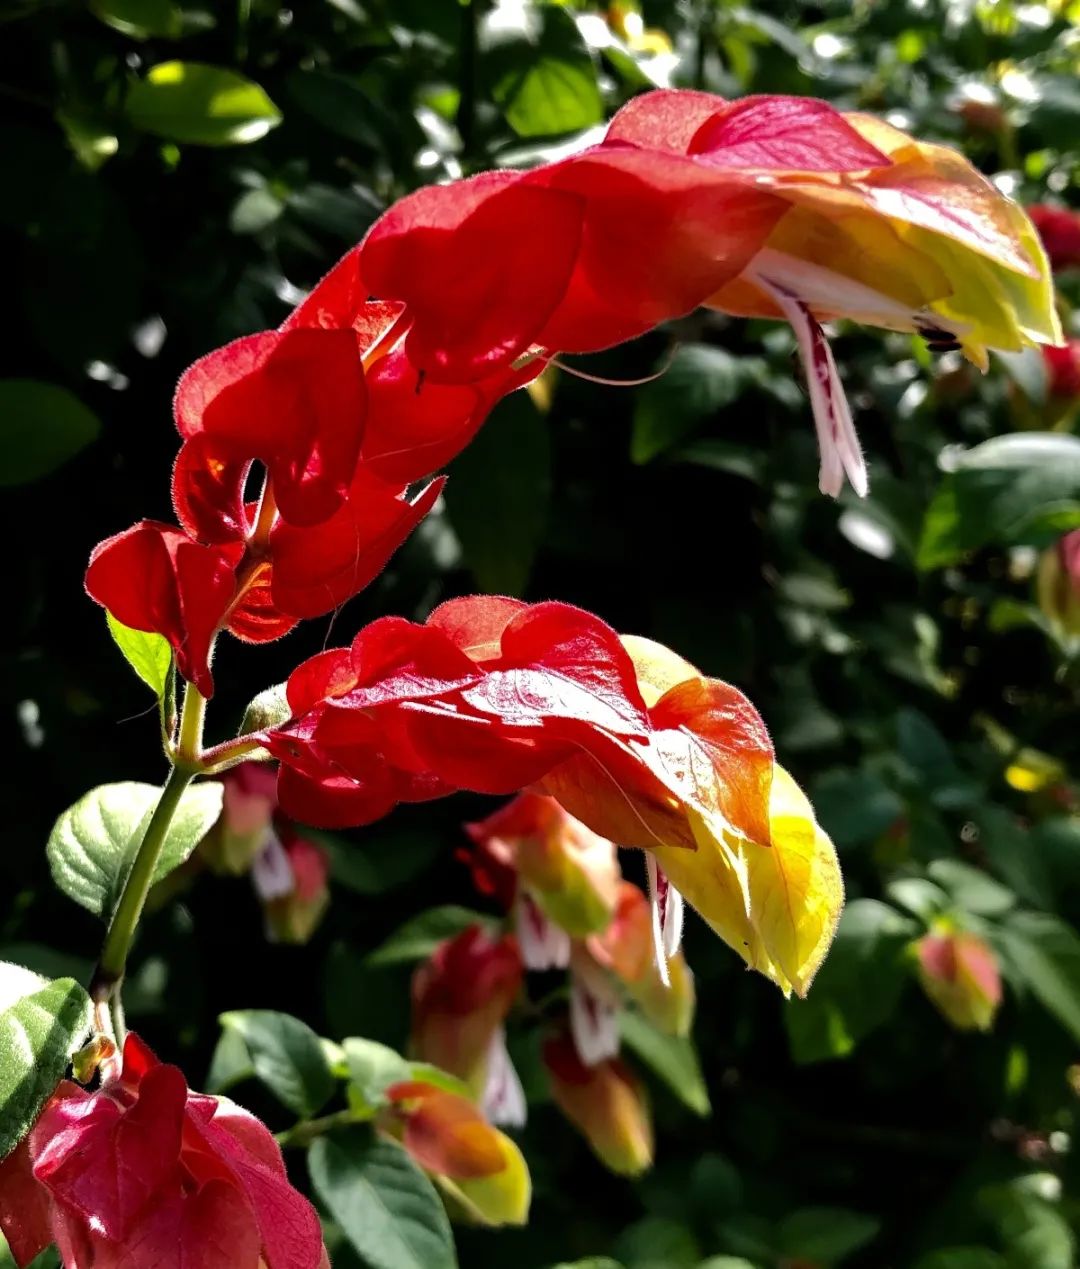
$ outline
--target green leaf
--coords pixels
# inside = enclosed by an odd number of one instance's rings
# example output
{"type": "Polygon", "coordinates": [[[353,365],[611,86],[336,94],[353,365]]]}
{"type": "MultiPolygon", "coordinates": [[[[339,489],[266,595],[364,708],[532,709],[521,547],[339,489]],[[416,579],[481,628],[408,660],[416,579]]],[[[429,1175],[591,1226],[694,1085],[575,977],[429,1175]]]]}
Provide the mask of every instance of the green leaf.
{"type": "Polygon", "coordinates": [[[904,804],[900,797],[877,776],[868,771],[833,768],[815,780],[812,791],[812,800],[818,820],[840,850],[874,841],[894,824],[904,812],[904,804]]]}
{"type": "Polygon", "coordinates": [[[333,879],[362,895],[381,895],[407,884],[424,871],[440,852],[442,846],[437,833],[384,823],[368,827],[360,839],[352,840],[321,832],[310,832],[310,836],[328,851],[333,879]]]}
{"type": "Polygon", "coordinates": [[[966,912],[981,916],[992,917],[999,916],[1016,906],[1016,896],[1011,890],[1001,885],[982,870],[958,860],[950,859],[940,859],[931,862],[928,869],[931,878],[943,887],[957,907],[966,912]]]}
{"type": "Polygon", "coordinates": [[[996,437],[966,452],[957,461],[956,469],[945,477],[926,514],[916,563],[923,570],[940,568],[958,561],[968,552],[987,545],[1006,546],[1032,542],[1036,544],[1080,525],[1080,438],[1068,434],[1028,432],[996,437]]]}
{"type": "Polygon", "coordinates": [[[131,86],[126,103],[127,116],[136,128],[176,142],[213,146],[241,144],[257,141],[280,122],[281,113],[259,85],[232,71],[202,63],[171,61],[151,67],[145,78],[131,86]]]}
{"type": "Polygon", "coordinates": [[[1038,908],[1051,909],[1055,907],[1054,889],[1047,867],[1031,841],[1029,832],[1013,815],[1002,807],[987,805],[979,809],[973,816],[979,830],[979,847],[988,865],[1020,899],[1038,908]]]}
{"type": "MultiPolygon", "coordinates": [[[[98,786],[59,816],[49,838],[46,850],[54,882],[68,896],[97,915],[108,919],[120,894],[147,823],[161,793],[155,786],[132,781],[98,786]]],[[[185,861],[221,814],[223,787],[218,781],[197,784],[184,792],[167,834],[152,878],[155,885],[185,861]]]]}
{"type": "Polygon", "coordinates": [[[898,1004],[908,975],[904,959],[906,945],[917,932],[917,926],[888,905],[872,899],[855,899],[847,905],[841,917],[834,942],[806,1000],[790,1000],[783,1006],[784,1020],[793,1059],[802,1064],[847,1056],[864,1037],[890,1019],[898,1004]],[[874,982],[874,992],[867,992],[866,982],[874,982]]]}
{"type": "Polygon", "coordinates": [[[122,624],[110,613],[106,611],[106,619],[109,631],[122,654],[138,676],[160,699],[164,694],[172,664],[172,650],[167,640],[160,634],[135,630],[122,624]]]}
{"type": "Polygon", "coordinates": [[[23,1139],[65,1073],[72,1055],[81,1047],[90,1029],[92,1012],[90,1000],[85,990],[70,977],[50,982],[21,967],[0,962],[0,1108],[0,1159],[6,1156],[23,1139]]]}
{"type": "Polygon", "coordinates": [[[0,379],[0,487],[17,486],[37,480],[50,474],[96,439],[101,431],[100,421],[74,394],[57,385],[28,379],[0,379]]]}
{"type": "MultiPolygon", "coordinates": [[[[1039,1181],[1038,1176],[1026,1176],[1004,1185],[990,1186],[978,1193],[978,1205],[994,1224],[1005,1249],[1009,1269],[1073,1269],[1075,1245],[1073,1235],[1068,1222],[1057,1206],[1035,1192],[1032,1184],[1039,1181]]],[[[1053,1184],[1061,1184],[1056,1177],[1045,1176],[1053,1184]]]]}
{"type": "Polygon", "coordinates": [[[624,1228],[615,1241],[612,1249],[619,1261],[631,1269],[695,1269],[701,1259],[699,1247],[692,1231],[680,1222],[666,1217],[649,1215],[624,1228]]]}
{"type": "Polygon", "coordinates": [[[374,1138],[367,1129],[355,1128],[315,1141],[309,1153],[308,1163],[313,1189],[369,1269],[456,1269],[457,1259],[446,1211],[432,1184],[397,1143],[374,1138]]]}
{"type": "Polygon", "coordinates": [[[424,912],[406,922],[382,944],[367,956],[365,963],[370,967],[382,967],[420,960],[429,956],[440,943],[459,934],[472,925],[480,925],[491,929],[494,923],[490,916],[456,905],[444,905],[424,912]]]}
{"type": "Polygon", "coordinates": [[[785,1218],[780,1225],[779,1238],[781,1252],[790,1257],[825,1266],[837,1263],[872,1240],[880,1230],[880,1220],[845,1208],[801,1208],[785,1218]]]}
{"type": "Polygon", "coordinates": [[[321,69],[296,70],[288,76],[287,87],[289,95],[302,110],[324,128],[350,141],[377,152],[385,148],[379,129],[373,125],[378,119],[379,112],[363,88],[352,79],[344,75],[321,69]]]}
{"type": "Polygon", "coordinates": [[[571,15],[555,5],[544,5],[513,11],[508,5],[488,19],[480,31],[486,54],[483,64],[489,78],[491,95],[518,136],[529,137],[553,135],[582,129],[601,122],[604,112],[593,61],[571,15]]]}
{"type": "Polygon", "coordinates": [[[602,1256],[598,1257],[590,1257],[572,1262],[561,1262],[557,1265],[552,1266],[551,1269],[624,1269],[618,1262],[608,1257],[602,1256]]]}
{"type": "Polygon", "coordinates": [[[921,1258],[915,1265],[915,1269],[1008,1269],[1005,1260],[997,1253],[987,1248],[979,1247],[953,1247],[939,1249],[921,1258]]]}
{"type": "Polygon", "coordinates": [[[245,1040],[239,1030],[226,1027],[222,1031],[214,1050],[205,1084],[205,1091],[212,1094],[223,1093],[245,1080],[254,1078],[256,1074],[254,1062],[245,1040]]]}
{"type": "Polygon", "coordinates": [[[752,1262],[741,1257],[729,1256],[713,1256],[701,1262],[696,1269],[758,1269],[752,1262]]]}
{"type": "Polygon", "coordinates": [[[139,40],[145,40],[153,37],[164,38],[175,38],[182,34],[183,28],[180,13],[169,0],[91,0],[90,10],[105,23],[121,33],[139,40]]]}
{"type": "MultiPolygon", "coordinates": [[[[634,463],[643,464],[668,450],[699,429],[704,422],[736,400],[753,377],[744,362],[721,348],[703,344],[686,344],[679,347],[662,373],[640,389],[636,396],[630,453],[634,463]]],[[[748,359],[752,366],[761,364],[758,359],[748,359]]]]}
{"type": "Polygon", "coordinates": [[[369,1106],[377,1106],[383,1102],[386,1088],[396,1083],[413,1078],[411,1064],[394,1049],[375,1041],[360,1037],[351,1037],[343,1040],[343,1048],[348,1069],[350,1083],[369,1106]]]}
{"type": "Polygon", "coordinates": [[[247,1047],[255,1076],[287,1107],[303,1118],[310,1118],[324,1106],[334,1092],[335,1081],[318,1035],[302,1021],[287,1014],[268,1010],[246,1010],[224,1013],[219,1020],[222,1026],[238,1033],[247,1047]]]}
{"type": "Polygon", "coordinates": [[[550,492],[550,446],[546,425],[527,393],[517,392],[504,399],[495,409],[478,435],[452,464],[445,494],[448,518],[461,544],[464,559],[482,590],[518,596],[524,590],[546,527],[550,492]]]}
{"type": "Polygon", "coordinates": [[[1048,1012],[1071,1034],[1075,1041],[1080,1042],[1080,937],[1072,927],[1054,916],[1044,913],[1022,911],[1009,914],[996,929],[996,937],[1013,968],[1048,1012]]]}
{"type": "Polygon", "coordinates": [[[710,1114],[711,1108],[708,1094],[695,1046],[690,1038],[669,1035],[656,1028],[640,1014],[626,1009],[620,1017],[622,1039],[626,1045],[671,1091],[685,1105],[696,1114],[703,1117],[710,1114]]]}

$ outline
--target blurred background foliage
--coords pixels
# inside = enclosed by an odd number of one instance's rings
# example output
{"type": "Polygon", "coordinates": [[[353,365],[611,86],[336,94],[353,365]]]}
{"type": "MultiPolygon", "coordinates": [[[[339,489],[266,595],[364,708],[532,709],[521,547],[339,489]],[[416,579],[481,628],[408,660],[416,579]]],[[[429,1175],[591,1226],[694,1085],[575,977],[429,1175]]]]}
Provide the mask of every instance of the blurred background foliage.
{"type": "MultiPolygon", "coordinates": [[[[834,949],[806,1003],[787,1003],[691,918],[686,942],[700,997],[695,1037],[705,1088],[654,1058],[657,1167],[638,1183],[610,1177],[549,1105],[537,1104],[522,1139],[537,1189],[527,1231],[460,1234],[462,1265],[539,1267],[604,1255],[626,1269],[1070,1269],[1080,1215],[1075,1140],[1080,1083],[1080,830],[1077,636],[1038,579],[1040,553],[1080,521],[1075,402],[1052,394],[1040,355],[996,360],[986,377],[905,337],[844,328],[834,342],[871,462],[871,497],[821,498],[809,408],[794,379],[789,329],[699,314],[639,342],[572,367],[616,381],[664,370],[643,388],[608,387],[559,370],[504,404],[453,466],[446,498],[373,587],[337,615],[266,648],[222,647],[212,727],[230,735],[248,697],[384,611],[419,618],[444,597],[476,588],[571,601],[667,644],[749,693],[841,851],[850,902],[834,949]],[[918,991],[909,943],[941,918],[985,937],[1001,962],[1006,998],[989,1035],[956,1033],[918,991]]],[[[180,369],[221,341],[274,324],[391,200],[422,183],[559,156],[633,94],[656,84],[818,95],[958,146],[1021,201],[1080,205],[1080,4],[926,0],[729,3],[719,0],[536,4],[403,0],[243,0],[221,5],[168,0],[6,0],[0,10],[0,224],[7,323],[0,354],[0,482],[4,483],[3,793],[6,817],[0,954],[50,972],[85,973],[100,930],[50,886],[43,847],[54,817],[96,782],[162,778],[153,713],[80,585],[91,545],[142,516],[169,517],[166,473],[176,449],[169,399],[180,369]]],[[[465,798],[404,811],[335,845],[332,906],[306,947],[270,946],[248,882],[202,877],[147,920],[129,989],[131,1022],[200,1084],[217,1041],[221,1012],[256,1006],[295,1013],[323,1035],[405,1042],[410,966],[456,918],[439,910],[374,959],[370,953],[425,910],[479,903],[454,852],[490,800],[465,798]]],[[[251,1083],[237,1094],[280,1129],[284,1112],[251,1083]]],[[[535,1037],[522,1025],[510,1041],[528,1082],[535,1037]]],[[[1065,319],[1080,287],[1060,278],[1065,319]]],[[[343,1243],[334,1264],[361,1263],[343,1243]]]]}

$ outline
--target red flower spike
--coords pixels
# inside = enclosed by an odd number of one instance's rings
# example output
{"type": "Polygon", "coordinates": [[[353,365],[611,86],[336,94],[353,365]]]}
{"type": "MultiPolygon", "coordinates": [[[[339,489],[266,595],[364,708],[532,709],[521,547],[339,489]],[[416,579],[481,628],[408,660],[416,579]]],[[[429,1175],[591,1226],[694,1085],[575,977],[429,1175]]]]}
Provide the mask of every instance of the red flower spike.
{"type": "Polygon", "coordinates": [[[529,348],[564,294],[579,249],[584,203],[573,194],[521,184],[516,174],[491,172],[447,187],[426,187],[400,201],[378,221],[361,248],[361,267],[368,289],[386,298],[404,301],[414,320],[405,344],[410,358],[435,383],[471,383],[507,366],[529,348]]]}
{"type": "Polygon", "coordinates": [[[208,547],[191,541],[182,531],[154,521],[144,521],[96,546],[91,556],[85,579],[86,592],[124,624],[138,630],[162,634],[175,651],[179,672],[206,697],[212,696],[214,688],[208,661],[211,641],[235,593],[235,571],[242,549],[238,543],[233,547],[208,547]]]}
{"type": "Polygon", "coordinates": [[[483,1090],[491,1047],[522,983],[523,968],[516,942],[510,935],[495,939],[478,926],[471,926],[456,937],[441,943],[429,960],[417,969],[412,982],[412,1029],[411,1048],[416,1057],[439,1066],[466,1082],[477,1096],[483,1090]]]}
{"type": "Polygon", "coordinates": [[[283,519],[298,526],[320,523],[343,502],[359,456],[366,405],[366,390],[355,337],[349,330],[316,330],[300,328],[282,332],[264,332],[237,340],[199,359],[181,378],[173,405],[178,428],[185,440],[200,434],[212,438],[213,458],[233,464],[258,457],[272,475],[276,500],[283,519]]]}
{"type": "Polygon", "coordinates": [[[746,97],[721,107],[701,125],[688,144],[687,153],[728,168],[783,169],[829,172],[855,171],[890,166],[892,160],[858,134],[829,103],[811,98],[760,95],[746,97]]]}
{"type": "Polygon", "coordinates": [[[308,1201],[289,1186],[279,1148],[261,1122],[225,1100],[190,1092],[178,1067],[160,1064],[135,1035],[129,1035],[124,1048],[122,1072],[93,1093],[63,1082],[19,1150],[0,1166],[0,1220],[19,1264],[24,1266],[46,1243],[56,1241],[66,1265],[102,1269],[238,1269],[258,1263],[269,1269],[320,1269],[327,1264],[318,1217],[308,1201]]]}
{"type": "Polygon", "coordinates": [[[431,482],[411,501],[399,496],[398,491],[371,475],[365,464],[358,466],[346,501],[328,520],[304,529],[280,520],[270,533],[270,551],[273,563],[269,586],[273,604],[279,611],[301,618],[316,617],[333,610],[371,583],[383,571],[389,559],[433,506],[445,483],[444,477],[431,482]]]}

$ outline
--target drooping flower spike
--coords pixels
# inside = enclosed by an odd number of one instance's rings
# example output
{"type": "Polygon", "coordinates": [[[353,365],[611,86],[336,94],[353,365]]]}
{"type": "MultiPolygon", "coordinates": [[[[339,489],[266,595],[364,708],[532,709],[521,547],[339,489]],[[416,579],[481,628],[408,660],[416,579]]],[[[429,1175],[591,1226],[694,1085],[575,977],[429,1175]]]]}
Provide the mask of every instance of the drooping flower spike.
{"type": "Polygon", "coordinates": [[[265,743],[281,761],[280,788],[283,809],[301,821],[340,826],[374,821],[402,801],[421,801],[460,789],[499,794],[537,784],[601,838],[649,851],[658,866],[656,898],[661,933],[674,945],[678,901],[659,879],[683,894],[746,962],[786,990],[804,994],[831,940],[843,897],[833,846],[815,823],[809,803],[775,761],[766,728],[748,700],[730,685],[708,679],[659,644],[619,636],[594,616],[558,602],[529,605],[503,598],[475,597],[447,602],[423,625],[387,617],[360,631],[351,648],[326,651],[296,669],[287,686],[293,721],[264,735],[265,743]]]}
{"type": "Polygon", "coordinates": [[[732,102],[690,90],[660,90],[637,97],[615,116],[602,143],[564,160],[522,174],[494,173],[419,191],[392,207],[371,230],[360,251],[364,281],[373,293],[405,302],[406,347],[417,364],[444,383],[467,383],[496,366],[611,346],[702,305],[739,315],[783,318],[792,324],[804,362],[822,455],[821,488],[835,496],[846,475],[860,494],[867,488],[865,467],[822,323],[838,317],[925,336],[934,348],[958,347],[984,370],[988,351],[1061,341],[1045,254],[1026,214],[950,148],[920,143],[868,115],[842,113],[816,99],[760,96],[732,102]],[[431,289],[432,276],[448,283],[431,289]],[[492,244],[487,258],[476,247],[492,244]]]}

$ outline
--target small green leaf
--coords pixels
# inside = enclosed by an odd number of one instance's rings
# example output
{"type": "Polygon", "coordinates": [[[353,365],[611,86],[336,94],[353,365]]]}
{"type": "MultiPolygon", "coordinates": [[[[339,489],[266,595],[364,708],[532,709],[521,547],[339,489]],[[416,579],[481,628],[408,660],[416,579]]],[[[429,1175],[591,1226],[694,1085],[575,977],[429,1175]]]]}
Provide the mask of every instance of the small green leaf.
{"type": "Polygon", "coordinates": [[[224,1093],[236,1085],[256,1075],[255,1066],[246,1042],[239,1030],[227,1027],[222,1031],[214,1050],[205,1084],[205,1091],[213,1094],[224,1093]]]}
{"type": "Polygon", "coordinates": [[[126,103],[127,116],[135,127],[163,138],[183,143],[214,146],[241,144],[257,141],[280,122],[281,113],[259,85],[230,70],[195,62],[170,61],[151,67],[145,78],[131,86],[126,103]]]}
{"type": "Polygon", "coordinates": [[[172,650],[167,640],[160,634],[135,630],[122,624],[111,613],[105,612],[109,631],[121,652],[138,676],[160,699],[164,694],[172,664],[172,650]]]}
{"type": "Polygon", "coordinates": [[[457,1259],[447,1215],[434,1187],[401,1147],[390,1141],[375,1139],[367,1129],[355,1128],[315,1141],[309,1153],[308,1164],[314,1191],[369,1269],[456,1269],[457,1259]]]}
{"type": "MultiPolygon", "coordinates": [[[[1068,1221],[1058,1205],[1042,1197],[1035,1191],[1039,1178],[1033,1174],[1001,1185],[990,1186],[980,1191],[977,1197],[978,1206],[995,1225],[1006,1252],[1007,1261],[1012,1269],[1075,1269],[1075,1240],[1068,1221]]],[[[1045,1177],[1053,1184],[1061,1184],[1056,1177],[1045,1177]]]]}
{"type": "Polygon", "coordinates": [[[696,1050],[691,1038],[670,1036],[656,1028],[639,1013],[627,1010],[621,1014],[620,1020],[622,1039],[627,1046],[691,1111],[700,1116],[707,1116],[712,1110],[696,1050]]]}
{"type": "Polygon", "coordinates": [[[999,1254],[987,1248],[979,1247],[950,1247],[936,1250],[923,1257],[917,1263],[914,1269],[1008,1269],[1006,1262],[999,1254]]]}
{"type": "Polygon", "coordinates": [[[333,880],[362,895],[381,895],[406,884],[422,873],[440,852],[442,845],[436,833],[383,823],[369,827],[358,841],[322,832],[309,831],[309,835],[328,852],[333,880]]]}
{"type": "Polygon", "coordinates": [[[1080,1043],[1080,937],[1073,928],[1056,917],[1045,913],[1021,911],[1009,914],[996,929],[996,939],[1001,945],[1010,963],[1039,1001],[1075,1039],[1080,1043]]]}
{"type": "Polygon", "coordinates": [[[85,990],[70,977],[49,982],[21,967],[4,963],[0,965],[0,1069],[0,1159],[6,1156],[23,1138],[64,1075],[72,1055],[80,1048],[91,1026],[91,1003],[85,990]]]}
{"type": "Polygon", "coordinates": [[[494,925],[493,917],[456,905],[444,905],[424,912],[406,922],[367,957],[365,962],[368,967],[382,967],[412,962],[428,957],[440,943],[459,934],[472,925],[480,925],[489,929],[494,925]]]}
{"type": "Polygon", "coordinates": [[[845,1209],[823,1207],[798,1209],[782,1221],[779,1232],[780,1250],[789,1257],[825,1266],[835,1264],[872,1240],[880,1230],[880,1221],[872,1217],[845,1209]]]}
{"type": "Polygon", "coordinates": [[[550,496],[550,447],[546,424],[526,392],[514,393],[497,406],[479,434],[452,464],[445,496],[449,520],[460,541],[465,560],[482,590],[513,595],[522,594],[545,530],[550,496]]]}
{"type": "MultiPolygon", "coordinates": [[[[138,781],[103,785],[91,791],[58,817],[45,848],[55,884],[73,900],[107,920],[111,915],[161,790],[138,781]]],[[[184,792],[165,839],[152,879],[156,885],[187,859],[220,816],[224,788],[218,781],[197,784],[184,792]]]]}
{"type": "Polygon", "coordinates": [[[491,95],[518,136],[531,137],[554,135],[582,129],[603,121],[603,109],[594,62],[571,14],[552,4],[521,9],[512,25],[507,19],[512,10],[506,7],[481,28],[481,40],[485,46],[484,69],[488,73],[491,95]]]}
{"type": "Polygon", "coordinates": [[[100,421],[74,394],[57,385],[28,379],[0,379],[0,487],[23,485],[49,475],[97,438],[101,429],[100,421]]]}
{"type": "Polygon", "coordinates": [[[302,1021],[287,1014],[266,1010],[247,1010],[225,1013],[219,1018],[223,1027],[235,1030],[242,1038],[249,1052],[255,1076],[287,1107],[303,1118],[310,1118],[324,1106],[334,1092],[335,1081],[318,1035],[302,1021]]]}

